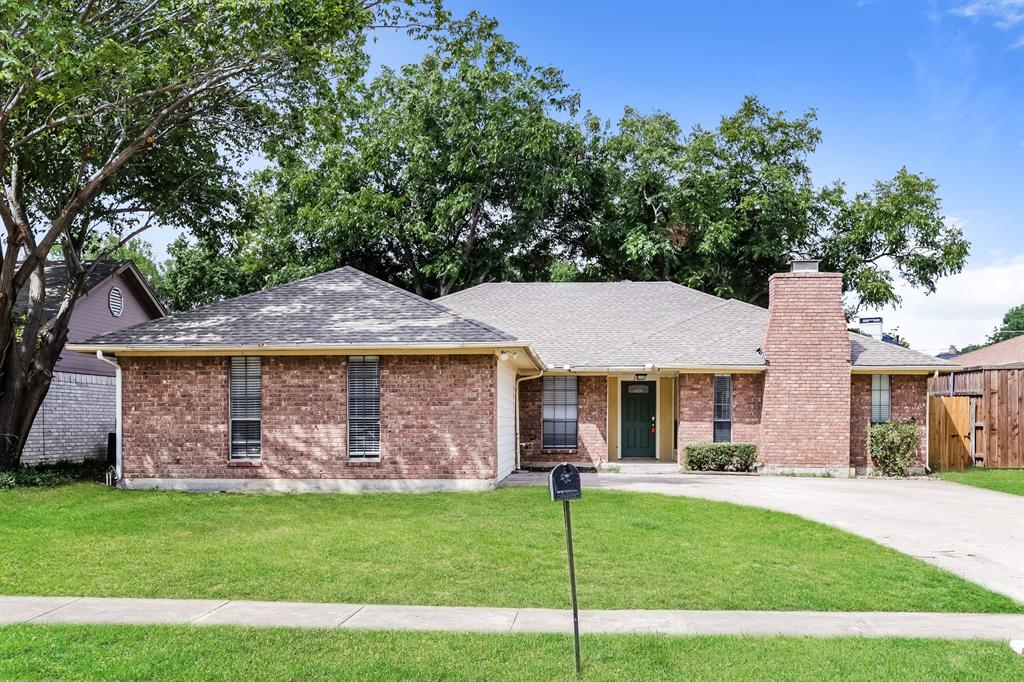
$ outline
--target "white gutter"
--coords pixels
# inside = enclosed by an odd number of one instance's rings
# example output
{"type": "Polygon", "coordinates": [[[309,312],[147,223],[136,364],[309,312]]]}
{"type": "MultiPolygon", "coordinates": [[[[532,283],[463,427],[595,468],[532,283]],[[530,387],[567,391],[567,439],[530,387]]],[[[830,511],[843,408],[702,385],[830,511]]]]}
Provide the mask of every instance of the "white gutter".
{"type": "Polygon", "coordinates": [[[115,468],[117,483],[119,484],[122,479],[122,369],[117,362],[105,357],[102,350],[96,350],[96,355],[97,359],[110,365],[115,368],[115,411],[115,468]]]}
{"type": "Polygon", "coordinates": [[[543,376],[544,371],[540,370],[537,374],[530,376],[517,377],[515,382],[514,397],[514,420],[515,454],[515,467],[517,471],[521,468],[521,455],[519,403],[519,393],[520,383],[525,380],[535,379],[543,376]]]}

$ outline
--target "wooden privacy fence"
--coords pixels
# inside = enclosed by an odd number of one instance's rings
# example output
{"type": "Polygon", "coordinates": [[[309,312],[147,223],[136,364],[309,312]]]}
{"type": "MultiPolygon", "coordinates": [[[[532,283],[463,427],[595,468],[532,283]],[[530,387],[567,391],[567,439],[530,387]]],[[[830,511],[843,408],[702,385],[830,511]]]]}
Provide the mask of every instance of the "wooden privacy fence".
{"type": "Polygon", "coordinates": [[[955,374],[936,377],[929,381],[929,467],[941,470],[958,470],[973,465],[991,468],[1024,468],[1024,433],[1020,427],[1024,408],[1024,365],[1005,365],[996,367],[970,369],[955,374]]]}

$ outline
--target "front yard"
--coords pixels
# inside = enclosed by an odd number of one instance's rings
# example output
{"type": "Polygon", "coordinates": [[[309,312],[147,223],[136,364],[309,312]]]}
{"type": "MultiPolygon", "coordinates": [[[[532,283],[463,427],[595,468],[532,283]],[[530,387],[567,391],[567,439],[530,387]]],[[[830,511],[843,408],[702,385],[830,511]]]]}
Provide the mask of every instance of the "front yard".
{"type": "Polygon", "coordinates": [[[938,474],[940,478],[953,482],[1017,495],[1024,496],[1024,470],[1018,469],[990,469],[976,467],[960,472],[945,472],[938,474]]]}
{"type": "MultiPolygon", "coordinates": [[[[89,483],[50,489],[19,489],[0,493],[0,594],[203,598],[562,608],[568,606],[561,506],[550,502],[543,487],[505,488],[490,493],[413,495],[243,495],[118,491],[89,483]]],[[[710,501],[590,489],[573,505],[580,602],[585,609],[646,608],[793,610],[1020,612],[1021,605],[920,561],[836,529],[780,513],[710,501]]]]}

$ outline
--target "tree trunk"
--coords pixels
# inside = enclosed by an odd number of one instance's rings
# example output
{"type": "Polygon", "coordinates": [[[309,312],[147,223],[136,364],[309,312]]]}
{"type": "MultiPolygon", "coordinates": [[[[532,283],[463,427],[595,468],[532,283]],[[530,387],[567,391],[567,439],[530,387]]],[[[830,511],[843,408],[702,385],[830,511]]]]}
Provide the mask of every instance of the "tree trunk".
{"type": "Polygon", "coordinates": [[[0,380],[0,395],[3,401],[0,410],[0,470],[17,468],[20,464],[21,457],[30,431],[36,416],[48,391],[52,374],[33,363],[28,367],[20,367],[8,366],[0,380]]]}

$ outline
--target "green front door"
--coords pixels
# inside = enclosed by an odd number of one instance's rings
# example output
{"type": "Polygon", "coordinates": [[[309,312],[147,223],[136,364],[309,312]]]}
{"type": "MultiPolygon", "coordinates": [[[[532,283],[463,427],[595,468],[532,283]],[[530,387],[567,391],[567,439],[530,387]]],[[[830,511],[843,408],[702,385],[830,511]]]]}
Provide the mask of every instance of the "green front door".
{"type": "Polygon", "coordinates": [[[621,429],[622,457],[655,457],[655,444],[656,384],[652,381],[623,381],[621,398],[622,420],[621,429]]]}

